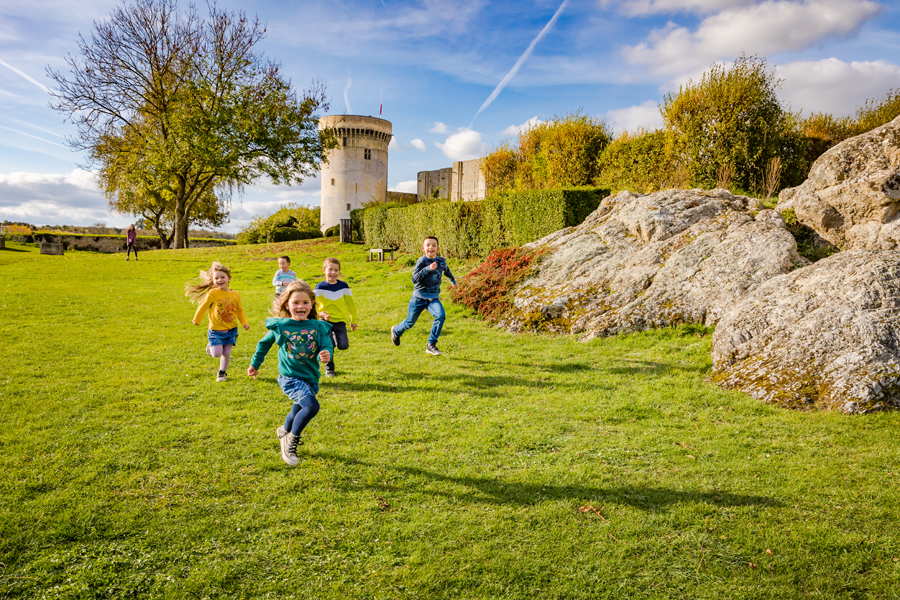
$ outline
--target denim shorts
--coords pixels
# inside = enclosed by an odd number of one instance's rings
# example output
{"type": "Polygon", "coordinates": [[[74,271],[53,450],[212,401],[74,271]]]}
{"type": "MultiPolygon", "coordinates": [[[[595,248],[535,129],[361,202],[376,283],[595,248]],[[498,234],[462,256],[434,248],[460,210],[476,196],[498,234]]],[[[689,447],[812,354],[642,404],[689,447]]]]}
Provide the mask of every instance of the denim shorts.
{"type": "Polygon", "coordinates": [[[208,332],[208,341],[211,346],[222,345],[235,345],[238,335],[238,328],[236,327],[225,331],[221,331],[209,329],[208,332]]]}
{"type": "Polygon", "coordinates": [[[291,399],[294,404],[301,404],[304,399],[311,398],[314,400],[318,391],[318,384],[311,384],[299,378],[286,376],[278,374],[277,382],[286,395],[291,399]]]}

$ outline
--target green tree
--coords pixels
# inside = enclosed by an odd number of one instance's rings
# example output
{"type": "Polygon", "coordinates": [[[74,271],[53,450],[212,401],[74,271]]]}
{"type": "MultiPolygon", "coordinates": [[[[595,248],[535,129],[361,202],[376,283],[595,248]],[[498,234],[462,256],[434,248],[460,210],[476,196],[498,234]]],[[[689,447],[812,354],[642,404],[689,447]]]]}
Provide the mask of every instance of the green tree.
{"type": "Polygon", "coordinates": [[[665,95],[661,110],[666,127],[674,136],[676,168],[686,168],[692,183],[704,186],[714,185],[720,168],[731,165],[734,171],[733,183],[747,190],[760,190],[764,170],[771,159],[782,154],[782,144],[795,126],[793,116],[781,106],[776,94],[780,82],[767,68],[765,59],[741,54],[730,68],[715,64],[705,73],[699,83],[690,82],[679,87],[678,92],[665,95]]]}
{"type": "Polygon", "coordinates": [[[600,172],[598,158],[601,152],[612,138],[611,131],[604,120],[574,112],[562,117],[555,116],[550,121],[542,123],[519,133],[516,147],[504,143],[482,160],[482,169],[488,190],[512,189],[516,190],[549,189],[590,185],[595,181],[600,172]]]}
{"type": "Polygon", "coordinates": [[[317,110],[327,108],[323,85],[317,82],[299,98],[282,75],[278,64],[264,57],[258,48],[266,30],[257,20],[249,21],[243,12],[225,12],[210,4],[208,19],[200,18],[192,6],[183,14],[174,0],[137,0],[114,9],[109,19],[95,23],[91,39],[79,39],[80,57],[67,56],[70,74],[47,70],[56,85],[51,106],[77,124],[77,135],[68,141],[73,148],[89,151],[90,168],[99,167],[102,188],[113,206],[131,207],[134,214],[170,216],[174,248],[185,248],[189,223],[211,222],[212,194],[220,211],[224,211],[230,194],[265,175],[275,183],[300,183],[319,169],[324,150],[336,145],[330,132],[319,132],[317,110]]]}

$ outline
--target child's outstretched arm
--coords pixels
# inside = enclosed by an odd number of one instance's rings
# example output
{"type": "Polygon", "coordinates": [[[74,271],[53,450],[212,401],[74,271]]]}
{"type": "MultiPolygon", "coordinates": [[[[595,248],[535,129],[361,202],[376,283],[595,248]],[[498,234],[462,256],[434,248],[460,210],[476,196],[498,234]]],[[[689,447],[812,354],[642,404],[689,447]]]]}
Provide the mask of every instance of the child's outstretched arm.
{"type": "Polygon", "coordinates": [[[201,325],[204,316],[209,308],[211,304],[208,293],[198,307],[192,320],[193,324],[197,325],[201,325]]]}
{"type": "Polygon", "coordinates": [[[262,364],[266,355],[276,339],[276,332],[269,330],[258,343],[254,354],[251,359],[251,364],[247,371],[247,375],[255,378],[258,373],[258,369],[262,364]]]}

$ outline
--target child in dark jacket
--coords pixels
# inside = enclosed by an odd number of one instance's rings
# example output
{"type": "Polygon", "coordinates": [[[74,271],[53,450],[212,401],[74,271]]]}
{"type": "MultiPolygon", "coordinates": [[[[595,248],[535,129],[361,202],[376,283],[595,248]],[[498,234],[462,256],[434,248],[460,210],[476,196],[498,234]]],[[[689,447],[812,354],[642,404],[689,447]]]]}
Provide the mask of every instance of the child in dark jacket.
{"type": "Polygon", "coordinates": [[[430,334],[426,346],[426,353],[437,356],[443,354],[436,345],[445,320],[445,312],[439,298],[442,278],[445,274],[451,280],[451,287],[455,287],[456,281],[444,258],[438,255],[439,250],[438,239],[432,235],[423,239],[423,256],[419,258],[414,267],[412,277],[414,289],[409,305],[407,318],[390,329],[393,345],[399,346],[402,334],[414,325],[422,311],[427,310],[434,318],[430,334]]]}

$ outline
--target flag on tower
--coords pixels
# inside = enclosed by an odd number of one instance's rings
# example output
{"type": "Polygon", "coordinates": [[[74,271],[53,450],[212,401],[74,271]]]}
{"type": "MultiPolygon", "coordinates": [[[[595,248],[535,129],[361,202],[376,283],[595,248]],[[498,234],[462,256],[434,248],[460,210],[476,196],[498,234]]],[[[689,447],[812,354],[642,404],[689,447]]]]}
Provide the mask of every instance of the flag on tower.
{"type": "Polygon", "coordinates": [[[381,93],[381,101],[379,107],[379,116],[383,115],[382,114],[383,98],[383,90],[381,93]]]}

